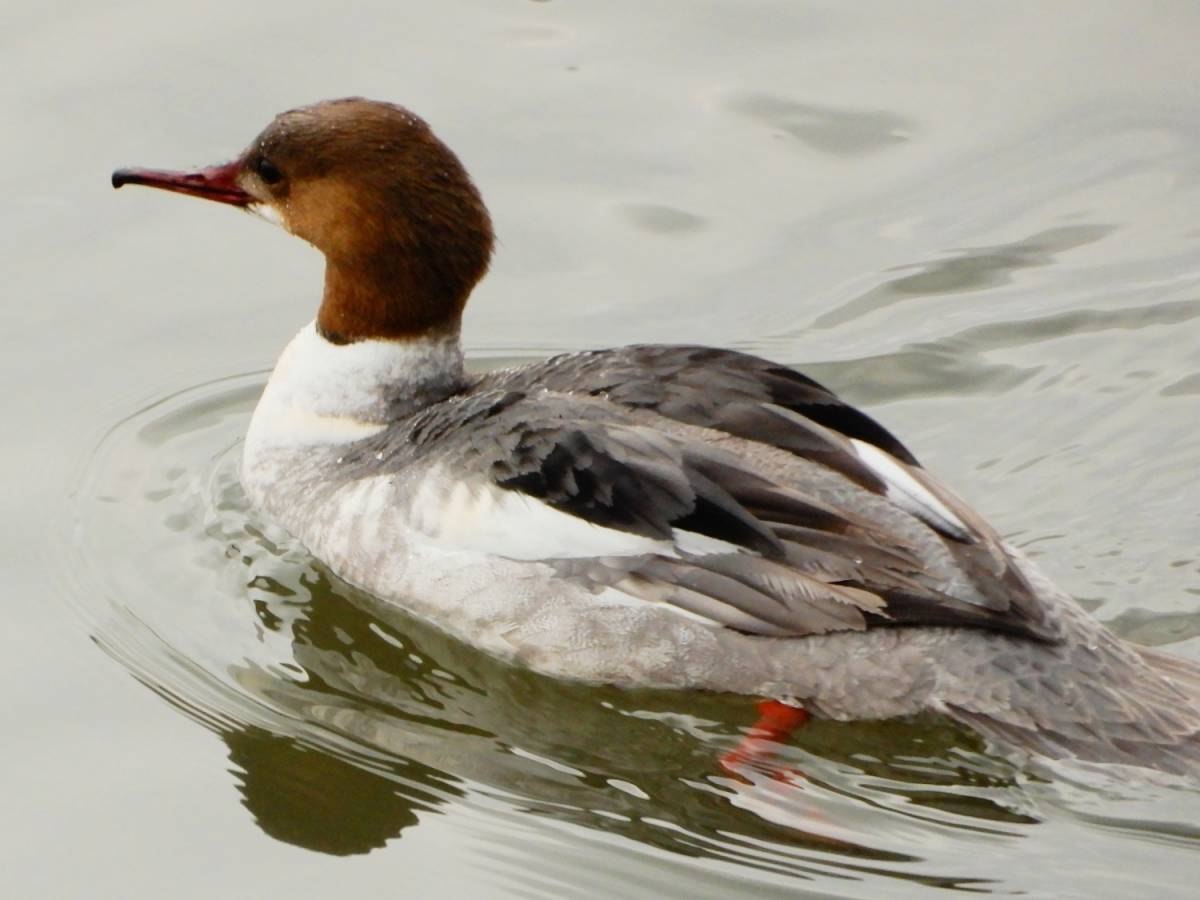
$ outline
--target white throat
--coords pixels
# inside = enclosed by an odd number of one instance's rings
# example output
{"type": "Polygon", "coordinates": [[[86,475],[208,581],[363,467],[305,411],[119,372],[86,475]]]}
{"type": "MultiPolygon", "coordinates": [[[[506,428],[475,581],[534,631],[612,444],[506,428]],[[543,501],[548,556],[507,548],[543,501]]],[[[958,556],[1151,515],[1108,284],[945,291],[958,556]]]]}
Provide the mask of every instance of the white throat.
{"type": "Polygon", "coordinates": [[[401,341],[367,340],[342,345],[332,343],[318,333],[313,321],[299,332],[281,354],[257,406],[247,434],[246,454],[266,447],[339,444],[361,439],[383,430],[389,422],[448,396],[463,383],[463,358],[457,335],[401,341]]]}

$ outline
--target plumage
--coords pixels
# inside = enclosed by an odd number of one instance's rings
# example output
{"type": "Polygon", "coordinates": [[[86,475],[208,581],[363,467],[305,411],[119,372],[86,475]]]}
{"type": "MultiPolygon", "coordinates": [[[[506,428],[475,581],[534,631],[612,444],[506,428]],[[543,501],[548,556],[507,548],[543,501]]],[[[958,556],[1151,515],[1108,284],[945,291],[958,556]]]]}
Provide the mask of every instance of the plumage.
{"type": "Polygon", "coordinates": [[[285,349],[256,409],[244,446],[243,483],[252,502],[299,538],[340,576],[485,650],[554,676],[623,685],[731,691],[799,702],[819,714],[847,720],[940,711],[968,723],[993,740],[1050,755],[1132,763],[1200,774],[1200,666],[1122,642],[1060,591],[880,424],[810,378],[777,363],[727,349],[643,345],[575,354],[474,377],[465,375],[458,336],[463,305],[489,263],[493,239],[488,213],[461,163],[420,118],[392,105],[350,97],[282,113],[234,162],[193,173],[119,170],[113,184],[145,184],[259,211],[317,247],[326,257],[326,284],[317,317],[285,349]]]}
{"type": "MultiPolygon", "coordinates": [[[[838,498],[805,490],[805,484],[764,477],[727,450],[657,431],[633,416],[689,407],[693,427],[709,426],[695,406],[678,402],[669,377],[658,379],[649,368],[658,359],[674,359],[676,348],[639,348],[637,381],[658,386],[656,401],[643,394],[630,408],[596,386],[610,383],[602,352],[563,357],[516,372],[493,373],[469,382],[450,398],[341,451],[338,478],[378,477],[390,473],[453,470],[461,484],[513,493],[594,528],[576,533],[581,544],[569,554],[616,557],[613,531],[661,543],[658,551],[637,565],[593,566],[586,581],[591,591],[612,587],[637,575],[643,588],[630,593],[688,610],[745,633],[778,636],[913,625],[958,625],[1052,640],[1054,632],[1019,603],[996,603],[1024,589],[1022,582],[1001,585],[1010,568],[1004,556],[997,560],[993,533],[971,530],[921,483],[913,482],[912,493],[925,492],[957,525],[948,535],[939,517],[912,514],[913,502],[895,503],[884,480],[864,484],[828,463],[834,441],[827,439],[809,456],[788,431],[810,434],[812,424],[793,410],[768,436],[774,445],[825,470],[838,486],[838,498]],[[868,494],[892,504],[931,546],[940,546],[975,591],[963,597],[923,574],[926,564],[913,540],[861,515],[856,505],[868,494]],[[681,534],[701,535],[727,546],[734,553],[697,555],[682,546],[681,534]],[[572,371],[573,393],[520,391],[533,374],[539,383],[567,383],[561,371],[572,371]],[[601,376],[589,382],[578,369],[578,362],[601,376]],[[663,592],[662,585],[673,581],[681,590],[663,592]]],[[[750,393],[752,372],[773,370],[760,360],[726,351],[717,360],[731,369],[738,392],[750,393]]],[[[536,535],[525,535],[520,557],[554,563],[562,553],[559,529],[545,527],[546,552],[537,554],[536,535]]],[[[513,511],[522,510],[531,522],[530,507],[492,503],[485,512],[498,520],[489,530],[498,536],[523,527],[513,511]]],[[[477,529],[469,537],[462,531],[439,531],[441,541],[459,534],[460,546],[501,552],[506,543],[477,529]]],[[[434,522],[462,516],[462,503],[426,512],[434,522]]],[[[724,368],[710,368],[709,397],[721,398],[724,368]]],[[[628,556],[644,555],[646,542],[629,540],[628,556]]],[[[836,403],[831,393],[809,381],[807,389],[836,403]]],[[[837,452],[853,454],[853,438],[830,431],[848,444],[837,452]]],[[[618,364],[630,375],[631,361],[618,350],[618,364]]]]}

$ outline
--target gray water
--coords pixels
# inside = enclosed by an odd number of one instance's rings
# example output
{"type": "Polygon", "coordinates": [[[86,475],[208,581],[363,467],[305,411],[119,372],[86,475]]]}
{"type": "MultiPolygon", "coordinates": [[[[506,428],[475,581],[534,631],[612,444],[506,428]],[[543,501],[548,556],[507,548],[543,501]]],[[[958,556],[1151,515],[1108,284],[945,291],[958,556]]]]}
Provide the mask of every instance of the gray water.
{"type": "Polygon", "coordinates": [[[870,410],[1040,565],[1121,634],[1200,659],[1200,257],[1200,8],[1190,3],[509,2],[267,3],[8,5],[0,41],[4,80],[2,328],[4,511],[0,552],[5,598],[0,894],[13,897],[682,896],[908,897],[950,889],[1050,897],[1192,896],[1200,861],[1200,788],[1109,771],[1019,764],[942,720],[812,725],[779,749],[777,768],[734,780],[714,765],[754,718],[741,698],[589,689],[550,681],[490,660],[346,587],[246,505],[235,476],[240,436],[275,353],[314,310],[321,261],[309,247],[231,210],[150,191],[111,193],[106,176],[117,165],[196,166],[229,157],[281,108],[354,93],[404,102],[429,119],[474,174],[496,217],[500,253],[467,312],[466,348],[479,369],[574,348],[654,341],[720,343],[794,364],[870,410]]]}

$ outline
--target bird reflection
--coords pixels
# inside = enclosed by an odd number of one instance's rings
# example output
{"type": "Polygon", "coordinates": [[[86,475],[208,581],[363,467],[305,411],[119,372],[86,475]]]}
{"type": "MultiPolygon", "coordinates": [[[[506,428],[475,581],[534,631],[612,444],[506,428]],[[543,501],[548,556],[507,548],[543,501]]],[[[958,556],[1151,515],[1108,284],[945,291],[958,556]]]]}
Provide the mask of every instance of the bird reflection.
{"type": "MultiPolygon", "coordinates": [[[[291,659],[286,667],[239,664],[232,674],[249,696],[282,714],[278,732],[254,726],[223,731],[245,805],[266,835],[309,849],[339,855],[367,853],[382,846],[447,804],[497,797],[532,814],[614,833],[682,855],[730,857],[759,844],[742,862],[762,866],[761,841],[781,849],[770,868],[805,870],[807,851],[837,852],[862,872],[892,866],[915,859],[893,848],[864,846],[864,837],[816,812],[805,796],[822,782],[788,777],[789,766],[750,768],[741,779],[728,777],[718,762],[753,718],[754,706],[740,697],[590,687],[550,679],[488,657],[342,584],[314,564],[297,581],[284,564],[264,574],[260,557],[250,589],[259,627],[290,636],[291,659]]],[[[977,755],[974,737],[943,722],[814,723],[795,740],[835,768],[889,780],[884,801],[908,780],[914,789],[899,800],[987,820],[996,828],[1029,821],[979,793],[938,793],[937,784],[1004,786],[1008,775],[960,763],[977,755]]]]}
{"type": "Polygon", "coordinates": [[[271,837],[310,850],[341,856],[370,852],[418,822],[418,811],[433,805],[388,776],[289,738],[255,727],[228,731],[224,736],[231,760],[237,768],[239,785],[245,804],[262,830],[271,837]]]}

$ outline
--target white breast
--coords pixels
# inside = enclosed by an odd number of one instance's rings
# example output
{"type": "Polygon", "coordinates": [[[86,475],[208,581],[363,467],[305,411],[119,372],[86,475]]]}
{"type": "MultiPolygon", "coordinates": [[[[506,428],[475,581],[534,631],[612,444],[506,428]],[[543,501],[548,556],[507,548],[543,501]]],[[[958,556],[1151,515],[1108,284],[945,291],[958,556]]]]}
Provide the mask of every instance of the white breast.
{"type": "Polygon", "coordinates": [[[311,322],[284,348],[256,409],[246,439],[246,457],[263,448],[348,443],[372,435],[385,428],[397,402],[443,392],[462,377],[462,354],[457,338],[398,340],[366,340],[343,345],[333,344],[319,334],[311,322]]]}

